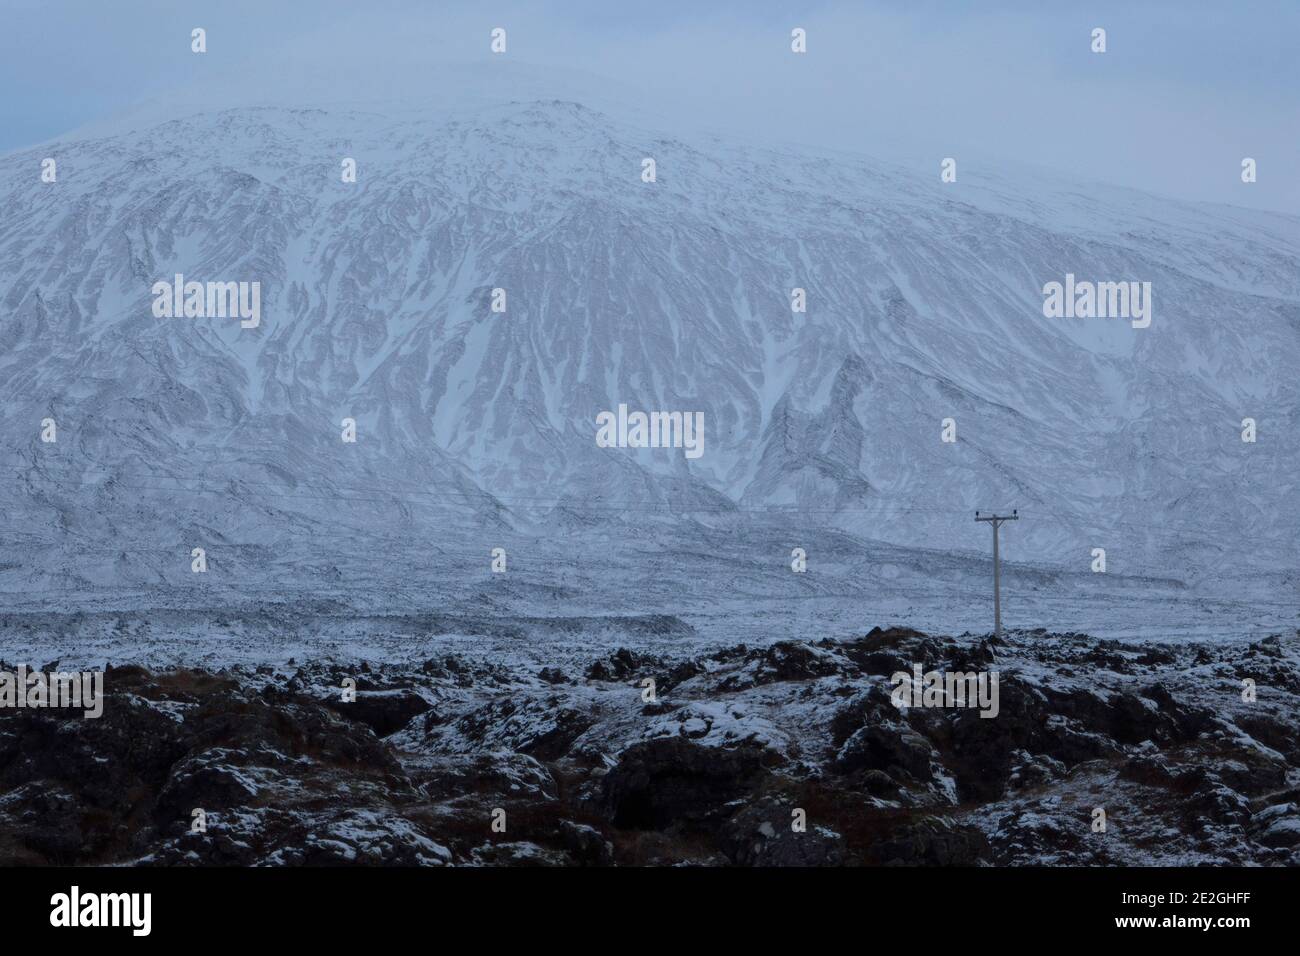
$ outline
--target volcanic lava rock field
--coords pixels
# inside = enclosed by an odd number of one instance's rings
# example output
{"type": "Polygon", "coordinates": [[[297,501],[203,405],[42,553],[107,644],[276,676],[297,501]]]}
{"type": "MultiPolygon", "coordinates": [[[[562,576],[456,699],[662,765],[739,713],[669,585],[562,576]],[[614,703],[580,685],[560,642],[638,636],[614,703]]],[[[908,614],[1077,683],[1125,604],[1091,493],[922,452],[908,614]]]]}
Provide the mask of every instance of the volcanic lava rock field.
{"type": "Polygon", "coordinates": [[[627,648],[596,655],[565,653],[543,667],[445,653],[413,664],[330,659],[205,669],[113,666],[106,671],[103,717],[53,710],[0,710],[0,863],[242,865],[989,865],[1300,864],[1300,632],[1251,642],[1126,643],[1041,631],[948,638],[897,628],[845,639],[659,653],[627,648]],[[897,707],[891,699],[893,673],[924,671],[998,672],[998,715],[961,707],[897,707]]]}

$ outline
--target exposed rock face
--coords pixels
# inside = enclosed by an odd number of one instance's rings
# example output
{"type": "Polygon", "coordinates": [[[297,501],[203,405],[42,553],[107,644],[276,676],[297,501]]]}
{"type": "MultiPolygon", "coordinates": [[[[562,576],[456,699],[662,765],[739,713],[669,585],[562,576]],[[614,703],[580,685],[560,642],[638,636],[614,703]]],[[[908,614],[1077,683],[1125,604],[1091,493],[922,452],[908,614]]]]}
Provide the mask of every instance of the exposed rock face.
{"type": "Polygon", "coordinates": [[[955,825],[949,818],[942,816],[931,816],[899,829],[873,848],[874,861],[890,865],[910,865],[971,866],[987,860],[989,856],[988,840],[977,827],[955,825]]]}
{"type": "Polygon", "coordinates": [[[750,803],[732,815],[722,828],[721,835],[725,852],[733,863],[746,866],[796,866],[843,865],[846,861],[845,840],[839,833],[821,825],[815,825],[802,830],[796,830],[790,807],[778,800],[766,799],[750,803]]]}
{"type": "Polygon", "coordinates": [[[724,748],[704,746],[680,737],[656,739],[632,745],[623,751],[616,766],[604,777],[602,791],[603,803],[616,827],[628,829],[666,829],[677,824],[704,824],[729,815],[728,805],[752,791],[765,771],[765,753],[753,747],[724,748]]]}
{"type": "Polygon", "coordinates": [[[406,726],[412,718],[431,709],[431,705],[420,695],[407,688],[400,688],[392,690],[372,691],[358,691],[354,700],[345,703],[341,698],[331,701],[331,706],[340,714],[362,722],[373,729],[377,735],[383,737],[396,732],[406,726]]]}
{"type": "Polygon", "coordinates": [[[224,671],[108,669],[102,718],[89,720],[74,710],[0,708],[0,863],[255,865],[539,865],[734,864],[747,866],[1100,864],[1178,862],[1300,865],[1299,639],[1279,638],[1250,644],[1124,645],[1076,635],[1012,634],[1000,643],[895,629],[848,640],[729,648],[681,658],[628,650],[514,668],[455,656],[411,665],[322,662],[292,668],[238,667],[224,671]],[[896,707],[891,675],[930,672],[999,672],[997,715],[951,703],[896,707]],[[338,688],[349,675],[358,681],[357,700],[344,702],[338,688]],[[1256,699],[1242,699],[1242,677],[1256,680],[1256,699]],[[656,697],[643,696],[646,677],[655,680],[656,697]]]}

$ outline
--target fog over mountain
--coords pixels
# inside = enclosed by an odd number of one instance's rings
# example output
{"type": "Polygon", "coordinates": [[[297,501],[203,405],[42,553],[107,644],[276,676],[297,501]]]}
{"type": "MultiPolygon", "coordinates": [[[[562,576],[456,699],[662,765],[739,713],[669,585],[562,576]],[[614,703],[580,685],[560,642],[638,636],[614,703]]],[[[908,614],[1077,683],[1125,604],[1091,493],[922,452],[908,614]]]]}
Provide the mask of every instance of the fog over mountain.
{"type": "MultiPolygon", "coordinates": [[[[253,598],[308,593],[390,605],[466,598],[654,612],[681,601],[828,590],[848,598],[965,588],[988,599],[988,530],[972,521],[976,509],[1018,509],[1021,521],[1003,530],[1005,558],[1023,567],[1019,584],[1066,601],[1153,584],[1197,598],[1256,597],[1293,610],[1296,602],[1300,317],[1300,217],[1166,199],[1010,164],[941,183],[938,168],[677,131],[574,75],[559,92],[450,72],[432,103],[314,107],[160,103],[0,160],[0,390],[5,396],[0,586],[15,600],[189,602],[215,590],[253,598]],[[704,451],[598,448],[595,417],[623,403],[633,410],[703,412],[704,451]],[[1044,317],[1043,286],[1069,274],[1082,280],[1150,282],[1152,321],[1044,317]],[[179,274],[195,282],[260,282],[260,324],[244,329],[237,318],[155,318],[153,285],[179,274]],[[508,551],[511,584],[492,580],[491,548],[508,551]],[[811,575],[790,575],[790,550],[807,550],[811,575]],[[212,574],[190,574],[193,547],[206,548],[212,574]],[[1092,548],[1106,548],[1107,575],[1091,574],[1092,548]],[[39,181],[45,156],[57,158],[57,183],[39,181]],[[340,441],[343,418],[356,420],[357,443],[340,441]],[[340,181],[346,157],[357,160],[357,182],[340,181]],[[1242,442],[1243,418],[1257,421],[1257,442],[1242,442]],[[806,289],[807,313],[791,310],[794,288],[806,289]],[[56,421],[57,442],[41,441],[44,419],[56,421]],[[940,441],[945,418],[955,422],[956,443],[940,441]],[[656,182],[642,181],[644,158],[655,159],[656,182]],[[496,288],[506,290],[506,312],[491,311],[496,288]]],[[[949,627],[985,626],[985,603],[955,611],[949,627]]]]}

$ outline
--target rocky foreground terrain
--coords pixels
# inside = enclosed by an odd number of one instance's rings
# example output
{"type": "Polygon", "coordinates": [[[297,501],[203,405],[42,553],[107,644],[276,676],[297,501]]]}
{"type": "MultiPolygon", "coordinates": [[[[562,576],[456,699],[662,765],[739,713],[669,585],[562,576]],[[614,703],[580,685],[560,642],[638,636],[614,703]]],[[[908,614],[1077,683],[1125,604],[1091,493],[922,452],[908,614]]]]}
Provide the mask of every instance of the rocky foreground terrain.
{"type": "Polygon", "coordinates": [[[0,864],[745,865],[1300,864],[1300,632],[1244,643],[1123,644],[1078,634],[1012,632],[1004,640],[877,629],[863,637],[665,656],[625,649],[551,667],[511,666],[446,655],[413,666],[324,660],[208,671],[117,666],[106,672],[104,715],[96,721],[62,711],[0,710],[0,864]],[[896,708],[889,697],[891,673],[930,670],[999,672],[999,714],[982,719],[977,709],[896,708]],[[345,703],[341,687],[355,679],[358,699],[345,703]],[[1256,700],[1242,699],[1246,678],[1255,683],[1256,700]],[[1096,807],[1105,810],[1105,832],[1095,830],[1096,807]],[[192,833],[200,808],[207,830],[192,833]]]}

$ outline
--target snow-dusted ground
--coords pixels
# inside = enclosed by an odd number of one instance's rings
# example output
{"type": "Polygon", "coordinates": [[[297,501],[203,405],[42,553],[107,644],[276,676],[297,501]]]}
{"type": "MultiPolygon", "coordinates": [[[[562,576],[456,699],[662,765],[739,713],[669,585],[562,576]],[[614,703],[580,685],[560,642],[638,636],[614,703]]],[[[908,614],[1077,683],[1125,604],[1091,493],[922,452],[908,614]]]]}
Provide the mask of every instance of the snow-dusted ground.
{"type": "MultiPolygon", "coordinates": [[[[699,547],[629,531],[625,537],[572,535],[549,541],[490,535],[509,552],[506,572],[492,573],[489,553],[441,541],[429,546],[389,545],[381,562],[370,556],[382,547],[367,539],[310,557],[310,563],[273,562],[262,577],[230,584],[226,550],[209,551],[210,570],[172,585],[11,594],[0,618],[0,657],[34,663],[52,660],[210,666],[327,657],[400,662],[443,651],[509,662],[554,663],[616,645],[654,651],[699,652],[726,645],[851,638],[870,625],[916,627],[934,633],[989,633],[992,629],[992,567],[987,555],[921,552],[807,530],[798,536],[701,534],[699,547]],[[789,565],[789,542],[805,546],[808,570],[796,574],[789,565]]],[[[1300,598],[1259,586],[1239,593],[1207,583],[1054,570],[1003,561],[1002,612],[1004,627],[1087,633],[1099,639],[1244,642],[1300,627],[1300,598]]]]}
{"type": "MultiPolygon", "coordinates": [[[[12,610],[0,617],[0,659],[38,664],[61,659],[66,666],[102,667],[106,662],[166,666],[219,666],[331,659],[400,663],[448,653],[512,664],[557,665],[619,645],[655,653],[702,651],[738,642],[758,647],[778,641],[850,637],[861,632],[863,620],[944,633],[955,619],[977,634],[991,633],[990,609],[974,595],[939,602],[924,594],[857,601],[836,597],[720,599],[704,607],[684,606],[663,625],[656,617],[670,612],[649,606],[641,613],[602,614],[586,607],[567,614],[516,615],[507,610],[487,611],[353,614],[338,608],[321,613],[320,602],[268,601],[258,609],[91,610],[78,614],[12,610]]],[[[1035,598],[1004,592],[1004,628],[1024,629],[1023,620],[1055,632],[1077,631],[1136,643],[1150,640],[1240,643],[1295,629],[1300,623],[1295,605],[1150,595],[1035,598]]]]}

